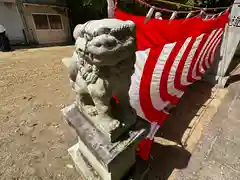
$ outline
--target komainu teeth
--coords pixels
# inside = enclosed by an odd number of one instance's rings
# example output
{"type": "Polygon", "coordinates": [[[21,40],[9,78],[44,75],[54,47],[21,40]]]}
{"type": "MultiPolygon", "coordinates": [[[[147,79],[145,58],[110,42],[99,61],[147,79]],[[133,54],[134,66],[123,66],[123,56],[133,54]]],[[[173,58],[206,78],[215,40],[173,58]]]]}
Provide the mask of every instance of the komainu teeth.
{"type": "Polygon", "coordinates": [[[117,32],[119,30],[115,29],[112,29],[111,32],[113,34],[117,32]]]}

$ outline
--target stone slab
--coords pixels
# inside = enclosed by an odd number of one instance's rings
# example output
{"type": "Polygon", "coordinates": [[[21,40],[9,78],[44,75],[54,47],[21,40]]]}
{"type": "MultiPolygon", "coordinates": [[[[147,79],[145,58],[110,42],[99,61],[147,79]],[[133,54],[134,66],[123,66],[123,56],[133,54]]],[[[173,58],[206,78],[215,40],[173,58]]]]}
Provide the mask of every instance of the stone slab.
{"type": "Polygon", "coordinates": [[[76,132],[79,137],[100,161],[106,166],[120,153],[125,150],[128,146],[134,143],[137,144],[140,140],[146,136],[150,127],[149,123],[143,120],[139,119],[135,125],[136,126],[133,126],[131,131],[125,135],[118,141],[113,143],[108,141],[108,140],[104,134],[100,131],[92,124],[84,116],[78,109],[75,104],[72,104],[62,110],[64,116],[67,122],[76,132]]]}
{"type": "Polygon", "coordinates": [[[77,150],[75,150],[75,156],[72,155],[73,160],[79,172],[82,173],[86,174],[83,179],[86,180],[93,177],[97,179],[108,180],[119,180],[123,178],[124,176],[135,163],[136,161],[136,145],[133,144],[124,150],[116,157],[106,166],[103,165],[94,155],[81,140],[80,138],[79,140],[77,150]],[[80,154],[80,158],[77,154],[76,153],[80,154]]]}
{"type": "Polygon", "coordinates": [[[190,161],[187,168],[179,171],[176,175],[176,179],[181,180],[193,180],[197,179],[202,180],[208,179],[217,180],[222,179],[231,180],[235,180],[239,179],[240,175],[240,155],[239,151],[240,145],[240,131],[238,130],[240,126],[239,114],[240,96],[239,90],[240,86],[240,82],[235,83],[237,84],[233,84],[228,87],[229,92],[223,101],[212,121],[207,128],[203,134],[203,136],[197,146],[193,153],[190,161]]]}
{"type": "Polygon", "coordinates": [[[73,104],[61,110],[62,111],[67,122],[76,132],[78,136],[79,141],[77,151],[76,149],[77,145],[75,146],[75,150],[69,151],[80,173],[82,173],[85,179],[89,179],[96,176],[94,175],[96,174],[104,180],[120,180],[128,171],[132,167],[136,161],[136,151],[139,141],[145,137],[149,131],[150,125],[149,123],[143,120],[139,119],[135,125],[131,129],[131,130],[118,141],[113,143],[109,141],[104,134],[100,131],[92,124],[84,116],[78,109],[75,104],[73,104]],[[77,153],[81,155],[76,155],[77,153]]]}
{"type": "Polygon", "coordinates": [[[81,179],[94,180],[100,180],[102,179],[99,175],[93,168],[87,160],[85,159],[84,158],[83,154],[80,152],[79,147],[79,143],[75,144],[75,145],[68,149],[68,151],[74,161],[75,165],[75,167],[79,173],[81,177],[80,177],[81,179]]]}
{"type": "MultiPolygon", "coordinates": [[[[119,137],[130,129],[136,122],[137,117],[134,115],[133,114],[129,115],[129,118],[122,110],[122,108],[121,108],[116,105],[115,105],[114,109],[112,106],[112,115],[114,118],[115,119],[119,121],[119,126],[114,129],[110,132],[109,131],[109,123],[104,122],[99,116],[91,117],[86,112],[85,110],[81,110],[81,113],[84,117],[85,118],[95,126],[96,128],[97,129],[104,134],[109,141],[113,142],[117,141],[119,137]],[[126,117],[123,116],[125,115],[126,117]]],[[[78,104],[78,109],[82,109],[81,108],[78,104]]]]}

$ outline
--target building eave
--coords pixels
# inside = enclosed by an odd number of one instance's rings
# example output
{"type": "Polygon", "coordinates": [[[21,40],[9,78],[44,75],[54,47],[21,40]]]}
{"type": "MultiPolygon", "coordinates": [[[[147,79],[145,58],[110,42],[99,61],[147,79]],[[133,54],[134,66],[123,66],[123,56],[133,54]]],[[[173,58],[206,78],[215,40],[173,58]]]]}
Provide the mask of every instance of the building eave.
{"type": "Polygon", "coordinates": [[[69,8],[63,5],[58,5],[44,4],[29,3],[23,3],[24,6],[32,6],[47,7],[51,7],[56,8],[57,7],[58,8],[69,9],[69,8]]]}

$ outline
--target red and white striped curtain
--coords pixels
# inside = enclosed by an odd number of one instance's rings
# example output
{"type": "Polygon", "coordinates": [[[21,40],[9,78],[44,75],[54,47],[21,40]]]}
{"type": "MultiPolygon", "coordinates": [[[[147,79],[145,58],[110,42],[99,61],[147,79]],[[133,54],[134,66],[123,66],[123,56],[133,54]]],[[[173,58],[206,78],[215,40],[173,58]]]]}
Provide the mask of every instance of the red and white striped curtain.
{"type": "Polygon", "coordinates": [[[170,105],[176,105],[186,90],[187,86],[191,84],[196,80],[200,80],[205,72],[211,65],[214,59],[216,51],[220,44],[225,26],[228,21],[229,12],[227,11],[221,15],[211,19],[203,19],[200,17],[196,17],[184,19],[163,20],[151,19],[146,23],[144,23],[146,17],[132,15],[115,8],[115,18],[123,20],[132,20],[136,25],[136,36],[137,46],[135,71],[132,77],[132,82],[129,93],[132,107],[136,110],[138,115],[153,124],[150,132],[148,138],[140,143],[139,147],[140,149],[139,153],[143,159],[147,159],[148,157],[153,137],[158,128],[160,127],[168,115],[167,108],[170,105]]]}

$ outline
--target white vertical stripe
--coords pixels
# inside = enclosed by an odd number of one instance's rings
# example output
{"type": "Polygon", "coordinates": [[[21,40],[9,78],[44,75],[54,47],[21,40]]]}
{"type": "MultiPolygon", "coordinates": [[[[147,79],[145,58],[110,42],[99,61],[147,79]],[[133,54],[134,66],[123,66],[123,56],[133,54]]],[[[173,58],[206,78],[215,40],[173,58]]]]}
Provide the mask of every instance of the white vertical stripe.
{"type": "MultiPolygon", "coordinates": [[[[216,30],[214,31],[216,31],[210,40],[210,41],[205,43],[206,47],[206,48],[203,49],[203,51],[199,56],[200,59],[199,60],[200,64],[199,62],[199,67],[195,67],[198,68],[199,68],[199,69],[201,73],[202,65],[203,61],[204,61],[206,60],[205,55],[211,50],[210,47],[213,41],[215,41],[215,40],[220,32],[222,30],[220,29],[216,30]]],[[[197,76],[196,74],[195,78],[198,80],[199,80],[203,77],[200,76],[197,76]]]]}
{"type": "Polygon", "coordinates": [[[142,118],[147,120],[143,112],[141,107],[139,93],[140,95],[140,83],[142,76],[144,67],[147,59],[149,55],[150,49],[148,49],[144,51],[140,51],[136,52],[136,62],[134,66],[135,68],[135,70],[131,78],[131,85],[129,90],[130,102],[131,106],[136,110],[138,116],[139,116],[142,118]]]}
{"type": "MultiPolygon", "coordinates": [[[[218,47],[219,47],[219,43],[221,42],[221,37],[217,42],[215,48],[214,46],[213,52],[215,52],[218,47]]],[[[216,54],[214,53],[213,53],[211,54],[211,58],[210,62],[213,63],[214,58],[216,54]]]]}
{"type": "MultiPolygon", "coordinates": [[[[204,52],[199,65],[200,67],[200,72],[204,73],[204,70],[202,65],[204,61],[206,61],[208,59],[209,55],[212,51],[212,47],[218,38],[222,31],[222,28],[220,28],[216,33],[212,39],[209,43],[205,51],[204,52]],[[205,55],[207,55],[206,57],[205,59],[205,55]]],[[[199,78],[201,78],[200,76],[199,78]]]]}
{"type": "Polygon", "coordinates": [[[152,124],[151,122],[151,127],[149,132],[146,138],[151,139],[149,140],[153,140],[153,139],[156,133],[160,127],[157,122],[153,122],[152,124]]]}
{"type": "Polygon", "coordinates": [[[181,84],[186,86],[192,84],[192,82],[188,82],[187,78],[191,64],[191,63],[200,44],[200,43],[202,40],[205,34],[204,34],[200,35],[200,36],[196,38],[196,40],[193,45],[191,50],[190,53],[189,53],[185,63],[184,66],[181,76],[181,84]]]}
{"type": "MultiPolygon", "coordinates": [[[[210,66],[209,61],[208,60],[213,53],[214,53],[216,48],[218,44],[219,38],[221,41],[221,39],[223,32],[222,30],[212,44],[210,48],[210,51],[208,53],[205,62],[206,60],[206,67],[209,68],[210,66]]],[[[204,72],[204,70],[202,67],[202,72],[204,72]]]]}
{"type": "Polygon", "coordinates": [[[216,33],[217,30],[216,29],[212,31],[204,45],[200,52],[200,53],[195,64],[194,65],[193,71],[192,74],[193,72],[193,77],[197,79],[196,73],[196,69],[199,67],[197,67],[198,61],[201,61],[200,56],[201,58],[202,53],[204,53],[204,52],[206,48],[206,47],[212,39],[216,33]]]}
{"type": "MultiPolygon", "coordinates": [[[[179,99],[183,94],[184,92],[180,90],[175,88],[174,83],[175,78],[177,69],[179,65],[180,61],[182,58],[184,53],[192,38],[190,37],[191,38],[187,38],[186,40],[179,51],[176,57],[169,73],[168,82],[167,84],[168,88],[168,93],[174,96],[177,96],[179,99]]],[[[181,76],[181,74],[177,74],[177,76],[181,76]]]]}
{"type": "Polygon", "coordinates": [[[160,81],[162,76],[163,70],[167,60],[173,49],[176,43],[172,43],[170,44],[166,44],[163,48],[158,59],[152,75],[152,79],[151,83],[150,94],[153,107],[158,110],[161,110],[166,107],[169,103],[168,101],[163,101],[160,96],[160,81]]]}

